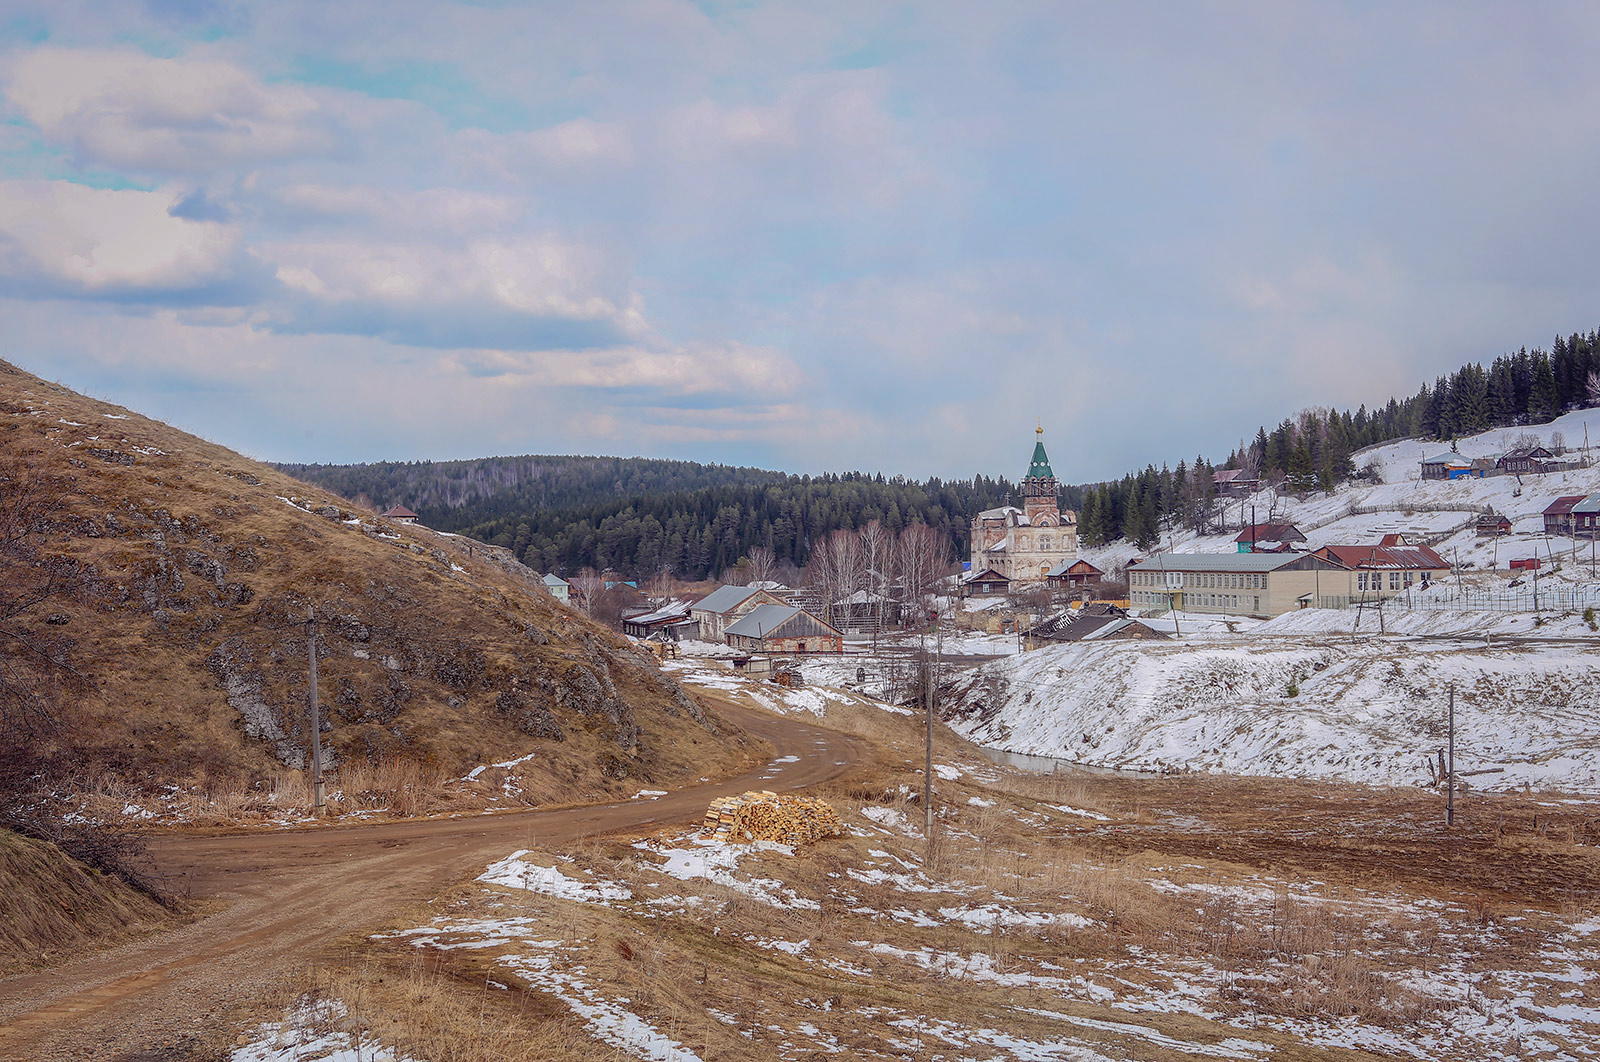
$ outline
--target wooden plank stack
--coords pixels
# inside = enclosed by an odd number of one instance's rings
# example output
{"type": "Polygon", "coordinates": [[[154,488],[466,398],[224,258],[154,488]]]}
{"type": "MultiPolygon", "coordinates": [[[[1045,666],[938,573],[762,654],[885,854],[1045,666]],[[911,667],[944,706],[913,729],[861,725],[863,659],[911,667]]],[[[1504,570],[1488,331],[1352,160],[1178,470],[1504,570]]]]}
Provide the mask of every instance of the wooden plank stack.
{"type": "Polygon", "coordinates": [[[761,840],[793,845],[842,834],[842,828],[836,813],[827,803],[817,798],[794,795],[781,795],[768,791],[748,791],[737,796],[721,797],[712,801],[706,814],[703,834],[724,840],[746,841],[761,840]]]}

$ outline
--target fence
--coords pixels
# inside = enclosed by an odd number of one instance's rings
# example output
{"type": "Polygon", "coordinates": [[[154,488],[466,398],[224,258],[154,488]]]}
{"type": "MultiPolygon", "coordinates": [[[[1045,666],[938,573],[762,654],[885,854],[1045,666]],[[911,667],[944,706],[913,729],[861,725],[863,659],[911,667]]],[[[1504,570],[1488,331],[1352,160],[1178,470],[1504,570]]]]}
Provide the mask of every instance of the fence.
{"type": "MultiPolygon", "coordinates": [[[[1541,588],[1536,596],[1530,587],[1513,590],[1483,590],[1447,589],[1437,586],[1424,594],[1407,595],[1401,594],[1383,601],[1382,608],[1392,611],[1483,611],[1510,613],[1554,612],[1579,613],[1588,608],[1600,608],[1600,588],[1563,587],[1541,588]]],[[[1373,603],[1367,602],[1366,609],[1375,607],[1373,603]]]]}

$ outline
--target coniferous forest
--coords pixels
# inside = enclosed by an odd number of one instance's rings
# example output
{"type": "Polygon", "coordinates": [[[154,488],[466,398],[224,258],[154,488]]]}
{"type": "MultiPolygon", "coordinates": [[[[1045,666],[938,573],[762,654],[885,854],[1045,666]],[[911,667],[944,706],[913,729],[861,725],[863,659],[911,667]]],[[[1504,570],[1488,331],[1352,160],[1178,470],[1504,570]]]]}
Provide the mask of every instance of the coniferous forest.
{"type": "MultiPolygon", "coordinates": [[[[813,544],[835,530],[859,528],[875,520],[895,534],[911,523],[924,523],[947,537],[957,558],[967,555],[970,520],[980,510],[1016,502],[1016,486],[1006,478],[915,482],[860,473],[799,476],[765,470],[643,458],[527,456],[444,462],[386,462],[356,465],[278,465],[284,471],[378,508],[400,503],[416,510],[427,525],[507,547],[533,569],[569,574],[590,566],[643,578],[667,568],[682,579],[715,577],[759,545],[772,549],[778,562],[804,567],[813,544]]],[[[1202,456],[1125,475],[1121,480],[1063,488],[1063,506],[1079,510],[1081,542],[1094,547],[1125,537],[1144,550],[1156,545],[1164,526],[1206,527],[1213,518],[1213,472],[1233,467],[1297,493],[1327,490],[1362,473],[1355,451],[1403,437],[1446,441],[1492,428],[1548,422],[1568,409],[1600,405],[1600,330],[1556,339],[1552,351],[1523,349],[1496,358],[1488,368],[1470,363],[1405,397],[1344,412],[1315,406],[1247,436],[1220,466],[1202,456]]]]}

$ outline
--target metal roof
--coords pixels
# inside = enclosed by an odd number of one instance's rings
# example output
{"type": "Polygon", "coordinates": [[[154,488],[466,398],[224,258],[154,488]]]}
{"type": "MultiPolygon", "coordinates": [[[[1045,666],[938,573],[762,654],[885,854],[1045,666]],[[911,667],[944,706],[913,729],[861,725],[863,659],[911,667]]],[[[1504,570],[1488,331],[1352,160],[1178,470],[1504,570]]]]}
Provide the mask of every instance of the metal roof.
{"type": "Polygon", "coordinates": [[[1054,478],[1053,473],[1042,440],[1042,429],[1041,427],[1027,475],[1028,478],[1054,478]]]}
{"type": "Polygon", "coordinates": [[[1180,572],[1212,572],[1249,573],[1270,572],[1304,560],[1314,555],[1302,552],[1289,553],[1268,553],[1179,554],[1175,553],[1156,554],[1137,562],[1137,568],[1142,571],[1158,570],[1180,572]]]}
{"type": "Polygon", "coordinates": [[[1433,550],[1425,546],[1324,546],[1318,553],[1325,553],[1347,568],[1366,570],[1378,569],[1393,570],[1448,570],[1449,564],[1433,550]]]}
{"type": "Polygon", "coordinates": [[[544,584],[551,587],[560,586],[565,586],[570,585],[564,580],[552,574],[548,574],[543,577],[544,584]]]}
{"type": "Polygon", "coordinates": [[[1470,460],[1457,453],[1447,453],[1423,459],[1421,464],[1445,464],[1457,467],[1470,467],[1470,460]]]}
{"type": "Polygon", "coordinates": [[[802,618],[806,621],[802,626],[812,629],[793,632],[797,636],[808,636],[826,631],[839,636],[839,631],[797,606],[762,604],[726,628],[725,634],[756,638],[778,636],[783,628],[802,618]]]}
{"type": "Polygon", "coordinates": [[[1571,510],[1572,514],[1588,514],[1600,512],[1600,494],[1593,494],[1588,496],[1582,501],[1575,504],[1571,510]]]}
{"type": "Polygon", "coordinates": [[[1563,496],[1557,498],[1552,504],[1543,511],[1543,515],[1565,515],[1570,513],[1575,506],[1583,502],[1587,496],[1563,496]]]}
{"type": "Polygon", "coordinates": [[[743,586],[735,586],[723,585],[692,605],[693,610],[717,613],[724,613],[744,602],[754,594],[761,592],[758,588],[743,586]]]}

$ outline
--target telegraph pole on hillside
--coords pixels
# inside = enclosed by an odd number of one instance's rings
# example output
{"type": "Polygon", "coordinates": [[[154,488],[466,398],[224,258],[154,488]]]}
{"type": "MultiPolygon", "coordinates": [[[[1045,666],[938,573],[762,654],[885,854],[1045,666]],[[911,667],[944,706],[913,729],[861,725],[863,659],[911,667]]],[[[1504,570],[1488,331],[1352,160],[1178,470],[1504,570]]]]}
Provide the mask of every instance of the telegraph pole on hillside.
{"type": "Polygon", "coordinates": [[[1454,819],[1454,792],[1455,788],[1454,755],[1454,717],[1455,687],[1453,683],[1449,688],[1447,735],[1448,752],[1447,767],[1447,826],[1452,826],[1454,819]]]}
{"type": "Polygon", "coordinates": [[[307,622],[307,646],[309,666],[311,732],[312,736],[310,751],[313,795],[312,801],[314,814],[319,817],[323,815],[325,808],[324,786],[322,768],[322,754],[320,738],[320,709],[318,695],[318,670],[316,640],[316,624],[313,606],[308,605],[307,622]]]}

